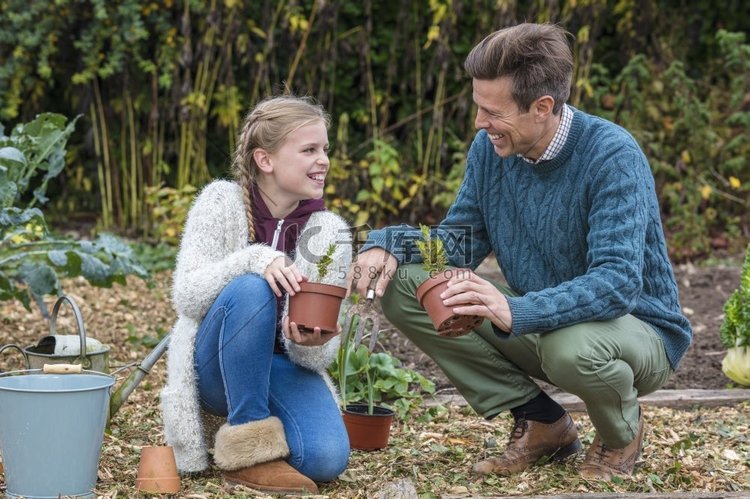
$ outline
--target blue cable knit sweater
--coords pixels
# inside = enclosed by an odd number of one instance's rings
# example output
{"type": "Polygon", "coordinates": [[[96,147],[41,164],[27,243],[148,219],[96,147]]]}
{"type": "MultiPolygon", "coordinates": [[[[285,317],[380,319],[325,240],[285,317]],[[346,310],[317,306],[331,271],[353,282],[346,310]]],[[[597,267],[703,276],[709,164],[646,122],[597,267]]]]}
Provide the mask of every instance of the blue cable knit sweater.
{"type": "MultiPolygon", "coordinates": [[[[653,326],[663,340],[671,366],[675,370],[693,338],[690,324],[680,310],[676,283],[666,249],[653,177],[646,159],[633,137],[624,129],[610,122],[575,110],[571,129],[563,149],[556,158],[534,166],[515,156],[504,160],[495,153],[485,131],[477,134],[468,154],[465,177],[454,203],[436,231],[444,241],[452,265],[475,269],[492,250],[509,285],[519,296],[508,298],[512,316],[512,335],[520,335],[548,331],[583,322],[614,319],[629,313],[653,326]]],[[[401,264],[421,261],[413,241],[420,237],[417,229],[401,225],[372,231],[361,252],[377,245],[394,254],[401,264]]]]}

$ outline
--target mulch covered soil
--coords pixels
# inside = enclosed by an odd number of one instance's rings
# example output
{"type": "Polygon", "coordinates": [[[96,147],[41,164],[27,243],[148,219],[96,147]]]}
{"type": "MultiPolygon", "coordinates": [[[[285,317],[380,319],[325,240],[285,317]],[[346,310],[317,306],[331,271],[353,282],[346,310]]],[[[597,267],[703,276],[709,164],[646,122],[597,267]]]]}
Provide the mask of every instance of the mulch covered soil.
{"type": "MultiPolygon", "coordinates": [[[[729,407],[697,407],[686,409],[647,406],[644,411],[649,428],[642,457],[633,478],[605,483],[583,481],[574,471],[582,456],[561,464],[540,466],[513,477],[473,477],[470,473],[472,462],[501,453],[512,423],[506,415],[487,423],[466,407],[450,406],[428,413],[426,409],[394,423],[389,447],[377,452],[353,451],[348,470],[334,483],[321,485],[322,498],[371,498],[397,480],[406,479],[414,485],[420,497],[485,497],[590,494],[601,497],[610,494],[672,493],[705,492],[705,497],[750,496],[750,403],[746,402],[729,407]]],[[[158,274],[150,286],[136,279],[128,279],[128,287],[94,288],[79,278],[64,283],[64,288],[79,304],[89,334],[111,347],[110,362],[113,368],[135,364],[146,356],[156,338],[168,331],[175,317],[169,302],[169,273],[158,274]]],[[[684,266],[677,269],[682,305],[693,323],[696,340],[668,388],[725,388],[729,382],[720,371],[722,348],[717,338],[724,300],[738,284],[739,270],[735,267],[704,268],[684,266]]],[[[165,378],[165,363],[162,358],[111,420],[102,451],[96,492],[101,498],[138,497],[135,482],[141,446],[164,444],[157,398],[165,378]]],[[[50,332],[38,309],[28,312],[16,303],[0,302],[0,346],[12,342],[26,347],[50,332]]],[[[409,345],[398,332],[386,326],[383,343],[407,365],[432,378],[443,392],[451,388],[429,359],[409,345]]],[[[181,498],[230,498],[216,469],[182,478],[181,498]]],[[[573,414],[585,448],[595,435],[585,413],[573,414]]],[[[68,307],[63,307],[58,322],[59,333],[75,333],[75,321],[68,307]]],[[[0,356],[0,370],[6,371],[21,368],[18,355],[7,351],[0,356]]],[[[263,497],[247,489],[234,491],[245,497],[263,497]]],[[[117,374],[119,385],[130,369],[117,374]]],[[[0,494],[5,492],[4,482],[0,476],[0,494]]],[[[492,275],[491,266],[480,269],[492,275]]]]}

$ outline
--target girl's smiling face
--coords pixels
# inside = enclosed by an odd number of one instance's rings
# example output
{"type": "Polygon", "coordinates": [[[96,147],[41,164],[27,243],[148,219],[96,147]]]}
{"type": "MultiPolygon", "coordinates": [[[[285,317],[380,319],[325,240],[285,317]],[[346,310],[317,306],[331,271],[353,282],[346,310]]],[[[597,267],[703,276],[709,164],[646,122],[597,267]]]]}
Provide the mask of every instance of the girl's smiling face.
{"type": "Polygon", "coordinates": [[[272,214],[277,218],[283,218],[296,208],[300,200],[323,198],[325,178],[330,166],[328,155],[329,145],[326,124],[321,120],[317,120],[298,128],[289,134],[278,151],[271,153],[260,150],[261,157],[255,157],[261,174],[258,180],[262,194],[272,214]]]}

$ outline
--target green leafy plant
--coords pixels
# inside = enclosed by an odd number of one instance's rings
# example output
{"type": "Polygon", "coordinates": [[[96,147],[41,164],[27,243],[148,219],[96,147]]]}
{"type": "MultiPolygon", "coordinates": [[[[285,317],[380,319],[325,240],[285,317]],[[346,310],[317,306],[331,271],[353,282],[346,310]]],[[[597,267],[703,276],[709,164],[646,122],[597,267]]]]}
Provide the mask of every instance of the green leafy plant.
{"type": "Polygon", "coordinates": [[[420,223],[420,228],[422,236],[422,240],[415,241],[423,261],[423,269],[427,271],[432,275],[443,272],[446,269],[448,261],[445,252],[442,240],[437,236],[431,236],[429,227],[420,223]]]}
{"type": "MultiPolygon", "coordinates": [[[[403,367],[400,361],[387,352],[371,353],[365,345],[354,346],[354,334],[358,326],[358,322],[355,317],[348,330],[342,332],[341,343],[336,359],[330,369],[331,376],[338,382],[342,408],[352,403],[364,401],[368,406],[368,413],[372,415],[375,405],[382,405],[395,411],[401,419],[408,414],[412,409],[421,405],[423,401],[423,394],[432,394],[436,391],[434,383],[416,371],[403,367]]],[[[353,301],[357,302],[358,295],[353,301]]]]}
{"type": "Polygon", "coordinates": [[[324,254],[316,264],[318,274],[318,278],[321,280],[327,276],[330,271],[330,267],[333,262],[333,255],[336,249],[335,243],[331,243],[327,249],[326,253],[324,254]]]}
{"type": "Polygon", "coordinates": [[[66,119],[63,115],[46,113],[26,124],[18,124],[7,137],[0,127],[0,300],[20,300],[29,311],[32,297],[46,316],[46,308],[41,298],[46,294],[61,295],[60,277],[84,276],[92,285],[108,287],[114,282],[125,284],[125,275],[134,274],[145,278],[148,274],[134,258],[131,247],[112,235],[102,234],[94,241],[81,241],[56,236],[49,230],[40,207],[47,203],[46,189],[49,181],[59,175],[65,165],[65,148],[67,140],[73,130],[77,118],[66,125],[66,119]]]}
{"type": "Polygon", "coordinates": [[[722,370],[727,377],[741,385],[750,386],[750,245],[748,245],[741,273],[739,287],[731,294],[724,307],[725,317],[720,329],[720,338],[722,343],[727,349],[727,354],[722,362],[722,370]]]}
{"type": "Polygon", "coordinates": [[[168,270],[174,270],[177,255],[179,247],[163,242],[154,244],[138,241],[133,241],[130,245],[137,260],[146,270],[149,274],[153,274],[168,270]]]}

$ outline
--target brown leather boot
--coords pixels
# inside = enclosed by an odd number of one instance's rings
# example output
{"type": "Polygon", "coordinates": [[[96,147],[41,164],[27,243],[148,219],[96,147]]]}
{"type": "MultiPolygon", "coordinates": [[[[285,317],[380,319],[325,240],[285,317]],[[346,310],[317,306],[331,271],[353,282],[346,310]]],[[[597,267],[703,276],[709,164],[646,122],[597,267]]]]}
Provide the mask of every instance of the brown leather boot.
{"type": "Polygon", "coordinates": [[[641,414],[639,420],[639,429],[633,441],[622,449],[613,449],[604,444],[597,435],[588,451],[584,461],[579,467],[579,474],[585,479],[609,481],[614,476],[627,477],[632,474],[636,461],[641,451],[643,439],[645,432],[645,423],[641,414]]]}
{"type": "Polygon", "coordinates": [[[268,462],[262,463],[232,471],[224,471],[224,479],[228,485],[240,484],[264,492],[299,494],[306,493],[315,494],[319,492],[315,483],[308,477],[300,473],[282,459],[278,459],[268,462]]]}
{"type": "Polygon", "coordinates": [[[503,475],[508,475],[524,471],[544,457],[549,457],[556,461],[561,461],[580,450],[581,446],[575,425],[571,417],[567,413],[554,423],[544,423],[522,419],[517,420],[511,433],[505,453],[499,457],[490,459],[476,463],[473,467],[473,472],[480,475],[492,473],[503,475]]]}

